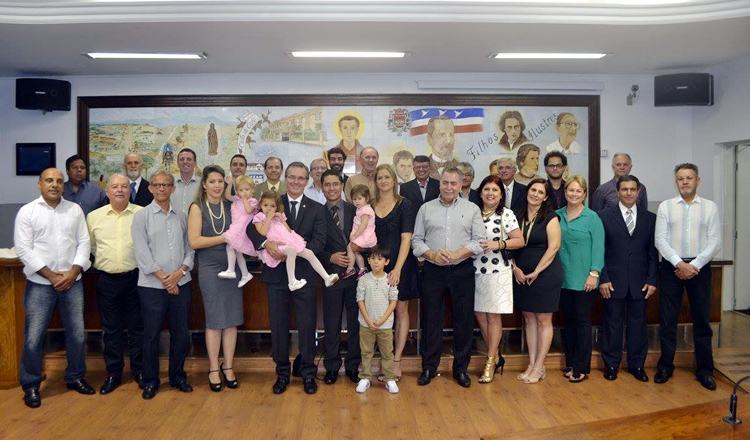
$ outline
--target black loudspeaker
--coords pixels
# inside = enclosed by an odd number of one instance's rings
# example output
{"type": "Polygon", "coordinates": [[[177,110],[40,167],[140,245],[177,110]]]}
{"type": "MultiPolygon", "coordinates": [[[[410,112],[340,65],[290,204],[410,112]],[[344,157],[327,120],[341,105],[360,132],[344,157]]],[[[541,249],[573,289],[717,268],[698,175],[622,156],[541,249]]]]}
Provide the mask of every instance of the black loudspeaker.
{"type": "Polygon", "coordinates": [[[656,76],[654,83],[654,105],[658,107],[661,106],[685,106],[689,105],[698,106],[710,106],[714,104],[713,93],[713,76],[705,73],[682,73],[656,76]]]}
{"type": "Polygon", "coordinates": [[[70,111],[71,107],[71,84],[67,81],[50,79],[34,78],[27,78],[25,79],[16,79],[16,108],[23,109],[49,111],[70,111]]]}

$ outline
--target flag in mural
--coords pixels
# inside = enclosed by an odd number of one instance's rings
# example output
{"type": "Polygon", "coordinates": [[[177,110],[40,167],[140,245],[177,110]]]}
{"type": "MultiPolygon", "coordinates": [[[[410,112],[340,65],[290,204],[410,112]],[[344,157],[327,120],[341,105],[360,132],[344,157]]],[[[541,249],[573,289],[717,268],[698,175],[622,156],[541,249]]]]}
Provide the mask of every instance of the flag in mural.
{"type": "Polygon", "coordinates": [[[432,118],[443,116],[452,120],[455,128],[455,133],[460,133],[479,132],[483,131],[484,108],[461,108],[455,109],[433,108],[422,108],[410,112],[411,124],[410,135],[415,136],[427,133],[427,122],[432,118]]]}

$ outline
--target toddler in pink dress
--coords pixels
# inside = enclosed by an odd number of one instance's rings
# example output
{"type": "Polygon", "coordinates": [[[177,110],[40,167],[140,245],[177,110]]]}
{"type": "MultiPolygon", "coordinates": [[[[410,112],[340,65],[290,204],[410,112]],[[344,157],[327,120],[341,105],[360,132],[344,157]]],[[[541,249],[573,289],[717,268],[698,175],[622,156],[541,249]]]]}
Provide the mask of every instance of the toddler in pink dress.
{"type": "Polygon", "coordinates": [[[351,198],[354,205],[357,209],[353,221],[352,231],[350,235],[350,242],[347,246],[347,254],[350,262],[346,272],[342,275],[344,279],[355,274],[354,263],[359,269],[358,277],[364,275],[367,271],[364,258],[361,252],[354,252],[351,246],[352,243],[364,250],[374,247],[377,243],[377,238],[375,232],[375,214],[369,203],[371,199],[369,189],[365,184],[355,185],[351,192],[351,198]]]}
{"type": "MultiPolygon", "coordinates": [[[[295,279],[296,258],[299,256],[307,260],[324,281],[327,288],[332,285],[340,278],[335,274],[328,274],[316,256],[311,250],[306,248],[306,241],[288,226],[279,195],[274,192],[266,192],[261,196],[260,205],[260,212],[256,213],[252,221],[256,230],[268,240],[280,243],[279,250],[286,255],[286,269],[289,282],[288,286],[290,291],[295,291],[306,285],[307,281],[303,279],[295,279]]],[[[259,253],[261,260],[269,267],[277,267],[280,261],[273,258],[267,250],[263,249],[259,253]]]]}
{"type": "Polygon", "coordinates": [[[257,207],[257,200],[252,197],[255,184],[249,176],[239,176],[236,180],[236,194],[232,199],[231,215],[232,223],[223,236],[227,244],[226,248],[228,264],[227,270],[218,273],[218,278],[229,279],[236,279],[236,274],[234,270],[236,262],[238,264],[242,275],[238,283],[238,287],[242,287],[254,277],[249,273],[244,255],[257,256],[257,252],[246,234],[246,228],[252,220],[257,207]]]}

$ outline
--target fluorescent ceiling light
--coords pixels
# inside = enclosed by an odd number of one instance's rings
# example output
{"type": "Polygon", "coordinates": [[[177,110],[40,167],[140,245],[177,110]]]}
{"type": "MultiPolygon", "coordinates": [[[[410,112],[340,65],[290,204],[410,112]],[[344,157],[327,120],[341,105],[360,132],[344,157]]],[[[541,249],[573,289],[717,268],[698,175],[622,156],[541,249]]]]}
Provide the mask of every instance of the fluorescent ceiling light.
{"type": "Polygon", "coordinates": [[[600,59],[608,55],[604,53],[518,53],[502,52],[491,55],[491,58],[498,59],[600,59]]]}
{"type": "Polygon", "coordinates": [[[402,58],[406,56],[406,52],[381,52],[359,51],[293,51],[290,56],[297,58],[402,58]]]}
{"type": "Polygon", "coordinates": [[[93,59],[165,59],[194,60],[207,59],[206,54],[202,53],[128,53],[106,52],[92,52],[83,54],[93,59]]]}

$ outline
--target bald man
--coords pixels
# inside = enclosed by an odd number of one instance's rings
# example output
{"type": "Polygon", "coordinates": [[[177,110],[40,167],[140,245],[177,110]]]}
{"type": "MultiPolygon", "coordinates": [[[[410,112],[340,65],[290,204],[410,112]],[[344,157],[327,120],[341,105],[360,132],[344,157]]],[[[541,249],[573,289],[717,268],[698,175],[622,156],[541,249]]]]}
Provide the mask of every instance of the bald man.
{"type": "Polygon", "coordinates": [[[375,171],[378,165],[379,157],[379,153],[375,148],[368,146],[361,151],[360,155],[361,169],[361,173],[351,176],[347,181],[345,185],[344,192],[348,201],[351,201],[351,190],[357,185],[362,184],[368,186],[371,197],[374,197],[375,191],[375,171]]]}
{"type": "Polygon", "coordinates": [[[143,207],[151,203],[153,196],[149,190],[149,182],[142,177],[143,164],[143,160],[141,155],[137,153],[129,153],[125,155],[123,164],[124,170],[129,180],[129,200],[136,205],[143,207]]]}

